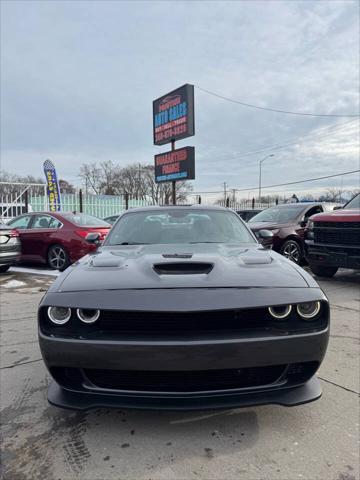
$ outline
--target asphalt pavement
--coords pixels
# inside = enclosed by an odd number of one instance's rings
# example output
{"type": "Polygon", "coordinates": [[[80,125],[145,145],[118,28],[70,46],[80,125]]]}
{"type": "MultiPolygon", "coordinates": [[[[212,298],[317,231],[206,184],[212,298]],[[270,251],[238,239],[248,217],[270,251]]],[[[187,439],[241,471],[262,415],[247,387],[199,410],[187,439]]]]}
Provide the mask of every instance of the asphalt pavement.
{"type": "Polygon", "coordinates": [[[7,480],[134,479],[267,479],[285,480],[300,479],[359,480],[359,320],[360,274],[352,271],[340,271],[334,279],[320,282],[331,303],[332,311],[331,337],[326,357],[318,373],[323,387],[323,397],[316,402],[297,407],[268,406],[220,411],[188,412],[163,412],[99,409],[87,412],[74,412],[55,408],[47,403],[46,392],[50,379],[42,361],[37,340],[36,309],[42,296],[55,277],[35,271],[12,271],[0,277],[1,313],[1,350],[0,390],[2,443],[2,478],[7,480]]]}

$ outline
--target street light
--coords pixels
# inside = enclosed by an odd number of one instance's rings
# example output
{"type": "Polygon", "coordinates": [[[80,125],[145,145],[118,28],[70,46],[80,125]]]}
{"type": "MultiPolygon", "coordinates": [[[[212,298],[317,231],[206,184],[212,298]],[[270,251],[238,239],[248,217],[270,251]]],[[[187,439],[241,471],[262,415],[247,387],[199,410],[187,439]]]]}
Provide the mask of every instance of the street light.
{"type": "Polygon", "coordinates": [[[261,172],[262,164],[267,158],[274,157],[274,154],[271,154],[264,157],[264,158],[260,160],[259,165],[259,205],[261,202],[261,172]]]}

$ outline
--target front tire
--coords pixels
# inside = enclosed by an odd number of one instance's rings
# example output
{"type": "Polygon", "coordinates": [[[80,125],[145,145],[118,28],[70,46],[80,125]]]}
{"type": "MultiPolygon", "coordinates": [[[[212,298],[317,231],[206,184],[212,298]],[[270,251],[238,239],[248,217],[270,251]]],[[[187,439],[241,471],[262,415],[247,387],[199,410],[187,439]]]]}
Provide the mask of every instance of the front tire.
{"type": "Polygon", "coordinates": [[[313,265],[309,264],[310,268],[313,273],[319,277],[330,278],[334,276],[338,270],[338,267],[329,267],[325,266],[313,265]]]}
{"type": "Polygon", "coordinates": [[[1,265],[0,268],[0,273],[4,273],[8,271],[10,267],[10,265],[1,265]]]}
{"type": "Polygon", "coordinates": [[[301,246],[300,243],[295,240],[291,239],[285,241],[281,247],[280,252],[282,255],[292,261],[298,265],[300,265],[303,259],[303,251],[301,246]]]}
{"type": "Polygon", "coordinates": [[[48,266],[52,269],[62,271],[66,269],[69,265],[70,261],[68,253],[65,248],[60,245],[53,245],[48,249],[47,262],[48,266]]]}

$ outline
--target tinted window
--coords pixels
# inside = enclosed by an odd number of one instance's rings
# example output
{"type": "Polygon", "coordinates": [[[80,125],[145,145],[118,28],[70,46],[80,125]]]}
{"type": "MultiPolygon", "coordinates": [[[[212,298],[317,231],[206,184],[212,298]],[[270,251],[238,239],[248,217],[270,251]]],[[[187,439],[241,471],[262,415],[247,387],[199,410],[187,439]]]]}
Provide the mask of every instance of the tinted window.
{"type": "Polygon", "coordinates": [[[306,219],[313,215],[324,212],[323,211],[323,208],[320,206],[316,206],[310,209],[305,213],[305,217],[306,219]]]}
{"type": "Polygon", "coordinates": [[[60,221],[54,217],[47,215],[36,215],[32,228],[45,228],[43,229],[52,228],[60,228],[62,225],[60,221]]]}
{"type": "Polygon", "coordinates": [[[55,217],[51,217],[51,222],[50,220],[49,228],[55,228],[57,229],[62,227],[62,225],[61,221],[60,221],[56,218],[55,217]]]}
{"type": "Polygon", "coordinates": [[[259,213],[250,219],[248,223],[263,222],[268,222],[285,223],[293,221],[299,216],[304,209],[304,205],[299,205],[297,206],[278,206],[269,208],[259,213]]]}
{"type": "Polygon", "coordinates": [[[253,243],[255,240],[236,214],[224,211],[183,209],[162,209],[158,211],[136,212],[125,214],[114,226],[107,237],[104,245],[131,244],[168,244],[183,243],[187,244],[194,243],[253,243]]]}
{"type": "Polygon", "coordinates": [[[30,214],[25,216],[19,217],[15,219],[8,223],[13,228],[24,229],[28,228],[31,218],[30,214]]]}
{"type": "Polygon", "coordinates": [[[68,214],[64,215],[65,218],[71,222],[75,224],[80,226],[101,227],[110,227],[109,223],[103,220],[88,214],[80,213],[76,213],[78,214],[68,214]]]}
{"type": "Polygon", "coordinates": [[[360,209],[360,194],[356,196],[345,206],[345,209],[360,209]]]}

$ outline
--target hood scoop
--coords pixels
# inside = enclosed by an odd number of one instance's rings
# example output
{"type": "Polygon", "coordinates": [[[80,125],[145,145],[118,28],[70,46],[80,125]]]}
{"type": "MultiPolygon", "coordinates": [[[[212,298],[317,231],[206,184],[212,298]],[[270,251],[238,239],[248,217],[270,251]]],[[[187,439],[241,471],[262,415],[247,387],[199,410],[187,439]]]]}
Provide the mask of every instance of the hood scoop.
{"type": "Polygon", "coordinates": [[[176,262],[172,263],[162,263],[154,264],[153,267],[154,271],[159,275],[185,275],[206,274],[210,273],[214,266],[212,263],[198,262],[176,262]]]}
{"type": "Polygon", "coordinates": [[[123,265],[124,263],[124,259],[110,255],[106,256],[98,255],[91,259],[90,263],[92,267],[119,267],[123,265]]]}

